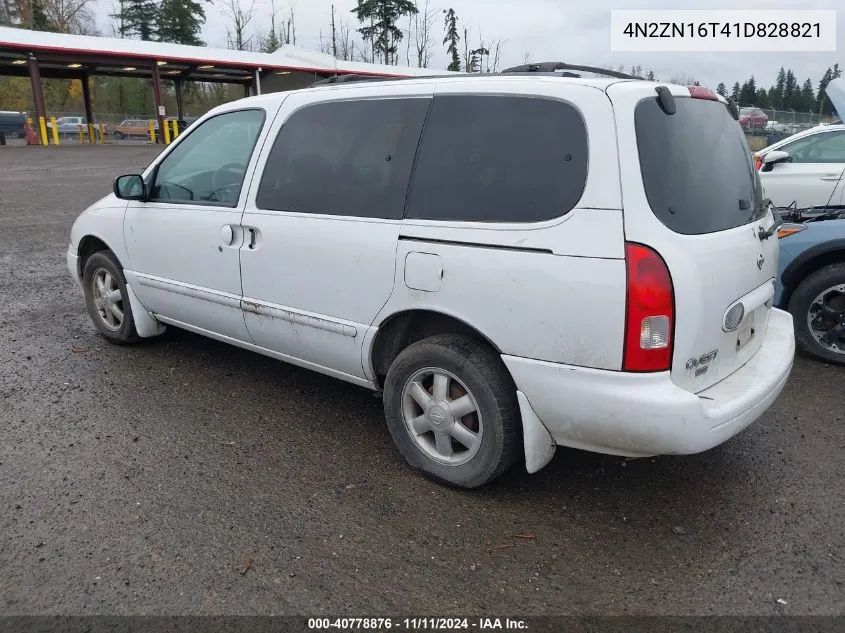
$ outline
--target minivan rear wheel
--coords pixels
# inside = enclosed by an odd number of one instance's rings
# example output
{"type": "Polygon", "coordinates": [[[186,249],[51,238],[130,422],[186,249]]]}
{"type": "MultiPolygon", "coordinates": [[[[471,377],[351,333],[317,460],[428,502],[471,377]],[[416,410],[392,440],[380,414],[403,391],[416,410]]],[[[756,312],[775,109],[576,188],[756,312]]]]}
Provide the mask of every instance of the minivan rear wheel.
{"type": "Polygon", "coordinates": [[[789,309],[793,316],[798,347],[806,353],[819,359],[832,363],[845,365],[845,263],[837,263],[822,268],[812,273],[800,282],[789,302],[789,309]]]}
{"type": "Polygon", "coordinates": [[[478,488],[496,479],[512,465],[518,456],[520,419],[515,387],[500,357],[485,343],[463,335],[441,334],[416,342],[401,352],[392,363],[386,376],[383,395],[387,425],[400,453],[410,465],[432,479],[464,488],[478,488]]]}

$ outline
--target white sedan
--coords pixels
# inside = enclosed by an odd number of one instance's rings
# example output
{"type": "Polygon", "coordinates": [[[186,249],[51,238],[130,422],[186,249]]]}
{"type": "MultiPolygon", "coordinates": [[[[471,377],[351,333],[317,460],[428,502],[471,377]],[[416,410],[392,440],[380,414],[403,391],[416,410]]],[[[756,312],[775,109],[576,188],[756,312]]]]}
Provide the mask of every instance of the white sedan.
{"type": "MultiPolygon", "coordinates": [[[[776,206],[785,207],[795,203],[798,208],[837,206],[845,206],[845,124],[834,124],[817,126],[786,138],[767,147],[755,154],[755,165],[759,171],[764,193],[776,206]]],[[[845,82],[840,78],[829,83],[826,91],[840,116],[845,110],[845,82]]]]}
{"type": "Polygon", "coordinates": [[[765,194],[777,206],[788,206],[795,201],[798,208],[817,206],[830,206],[845,205],[845,124],[815,127],[782,140],[756,153],[756,160],[765,194]]]}

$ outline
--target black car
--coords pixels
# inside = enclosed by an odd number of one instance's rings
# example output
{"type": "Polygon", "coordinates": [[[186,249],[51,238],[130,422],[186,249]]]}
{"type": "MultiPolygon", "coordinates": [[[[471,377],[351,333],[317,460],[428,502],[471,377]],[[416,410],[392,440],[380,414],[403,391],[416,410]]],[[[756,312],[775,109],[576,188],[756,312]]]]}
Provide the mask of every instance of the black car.
{"type": "Polygon", "coordinates": [[[19,112],[6,112],[0,111],[0,133],[9,138],[25,138],[25,129],[26,119],[25,115],[19,112]]]}

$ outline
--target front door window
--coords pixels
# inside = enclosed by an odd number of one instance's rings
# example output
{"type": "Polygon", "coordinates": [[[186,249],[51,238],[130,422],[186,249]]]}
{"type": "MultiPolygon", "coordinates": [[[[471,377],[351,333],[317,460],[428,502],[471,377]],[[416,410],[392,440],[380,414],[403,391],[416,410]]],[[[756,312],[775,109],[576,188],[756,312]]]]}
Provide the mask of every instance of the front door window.
{"type": "Polygon", "coordinates": [[[213,117],[191,131],[157,167],[149,199],[152,202],[163,202],[235,207],[238,201],[248,165],[264,122],[265,114],[263,110],[253,109],[226,113],[213,117]]]}

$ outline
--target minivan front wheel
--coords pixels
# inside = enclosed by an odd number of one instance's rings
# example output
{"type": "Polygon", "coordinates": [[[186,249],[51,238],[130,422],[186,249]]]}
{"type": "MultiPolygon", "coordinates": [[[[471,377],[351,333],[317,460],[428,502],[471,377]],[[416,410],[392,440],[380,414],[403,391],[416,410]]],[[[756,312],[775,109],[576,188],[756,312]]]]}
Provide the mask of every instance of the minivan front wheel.
{"type": "Polygon", "coordinates": [[[138,337],[134,322],[126,284],[122,269],[115,255],[110,251],[100,251],[90,256],[85,264],[83,274],[83,287],[89,315],[100,334],[112,343],[123,344],[137,341],[138,337]]]}
{"type": "Polygon", "coordinates": [[[519,453],[520,418],[515,386],[499,356],[486,344],[462,335],[442,334],[412,344],[400,353],[389,368],[384,387],[385,414],[389,430],[401,454],[410,465],[432,479],[464,488],[478,488],[497,478],[513,464],[519,453]]]}

